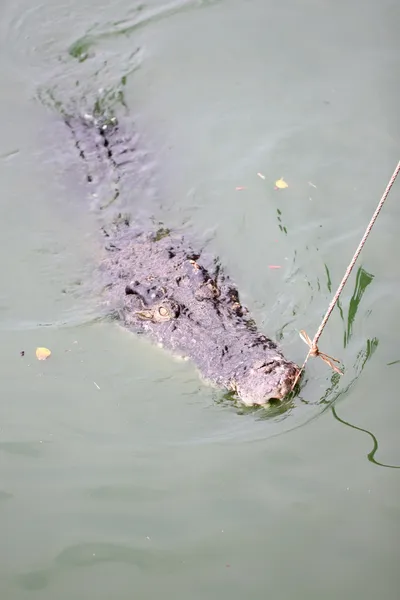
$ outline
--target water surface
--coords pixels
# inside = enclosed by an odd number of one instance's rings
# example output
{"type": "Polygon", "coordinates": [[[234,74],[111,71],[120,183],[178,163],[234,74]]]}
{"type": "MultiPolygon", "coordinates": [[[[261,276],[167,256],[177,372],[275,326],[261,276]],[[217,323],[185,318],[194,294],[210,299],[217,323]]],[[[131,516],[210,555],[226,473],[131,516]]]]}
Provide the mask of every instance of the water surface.
{"type": "Polygon", "coordinates": [[[121,89],[135,131],[139,131],[152,159],[150,209],[169,226],[184,226],[226,265],[265,333],[279,338],[286,355],[301,364],[307,351],[297,332],[304,328],[312,338],[400,155],[398,108],[399,95],[400,11],[396,1],[191,0],[103,3],[98,0],[32,3],[6,0],[0,10],[0,68],[2,73],[0,163],[2,199],[0,226],[0,279],[1,380],[0,591],[6,600],[92,598],[244,598],[386,598],[398,598],[399,470],[400,409],[397,401],[400,358],[396,329],[399,296],[398,257],[399,188],[396,183],[320,343],[322,350],[341,359],[347,372],[339,381],[321,360],[310,360],[301,393],[286,411],[245,413],[222,401],[221,394],[203,385],[190,363],[179,361],[99,316],[98,301],[86,284],[102,253],[97,217],[90,209],[81,168],[57,115],[45,104],[50,90],[67,104],[78,98],[92,101],[100,89],[121,89]],[[35,347],[44,345],[53,351],[46,363],[36,361],[35,347]],[[286,190],[273,189],[280,176],[290,185],[286,190]]]}

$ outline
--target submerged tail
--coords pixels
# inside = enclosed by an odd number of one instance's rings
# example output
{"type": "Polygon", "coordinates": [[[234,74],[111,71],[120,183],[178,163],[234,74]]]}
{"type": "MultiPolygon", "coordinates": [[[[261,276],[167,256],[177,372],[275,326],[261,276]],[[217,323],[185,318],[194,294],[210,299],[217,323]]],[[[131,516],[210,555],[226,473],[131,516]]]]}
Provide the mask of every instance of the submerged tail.
{"type": "Polygon", "coordinates": [[[83,115],[67,116],[64,120],[70,132],[77,151],[85,166],[87,182],[92,189],[98,208],[103,211],[109,207],[117,204],[121,209],[131,207],[135,204],[135,197],[141,196],[149,190],[148,185],[151,177],[152,165],[148,154],[140,146],[139,134],[128,132],[128,127],[114,116],[110,118],[96,117],[89,112],[83,115]]]}
{"type": "Polygon", "coordinates": [[[56,96],[56,92],[47,90],[40,95],[40,100],[58,114],[67,127],[84,169],[91,199],[91,205],[104,216],[103,223],[107,225],[124,215],[125,220],[144,218],[149,221],[156,209],[155,202],[157,195],[156,191],[154,161],[142,143],[139,134],[135,131],[133,120],[128,118],[129,112],[121,88],[116,88],[109,90],[100,90],[89,105],[87,98],[73,99],[62,103],[56,96]]]}

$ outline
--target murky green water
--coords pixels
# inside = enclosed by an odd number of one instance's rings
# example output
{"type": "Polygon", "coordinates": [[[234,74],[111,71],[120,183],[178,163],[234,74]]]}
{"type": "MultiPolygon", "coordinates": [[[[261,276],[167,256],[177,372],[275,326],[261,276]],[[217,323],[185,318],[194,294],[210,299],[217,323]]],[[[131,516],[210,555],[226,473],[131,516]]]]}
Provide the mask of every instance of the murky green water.
{"type": "Polygon", "coordinates": [[[280,338],[286,355],[301,364],[308,350],[297,334],[303,328],[312,337],[400,155],[399,124],[400,9],[396,0],[335,2],[326,0],[189,0],[103,3],[99,0],[33,3],[5,0],[0,10],[0,47],[2,135],[0,141],[1,218],[0,241],[1,420],[0,425],[0,593],[3,600],[97,598],[265,599],[397,599],[399,594],[400,474],[400,467],[398,382],[400,354],[397,336],[399,281],[398,271],[400,182],[396,183],[357,266],[321,340],[320,349],[343,360],[347,374],[338,382],[322,361],[310,361],[301,394],[287,411],[268,419],[265,411],[245,414],[222,402],[219,394],[202,385],[190,364],[178,361],[111,323],[97,320],[99,306],[84,284],[97,264],[101,241],[95,216],[88,207],[86,191],[77,175],[79,164],[56,117],[41,101],[45,92],[56,89],[63,102],[121,84],[135,128],[152,154],[157,215],[171,226],[183,224],[220,256],[266,333],[280,338]],[[39,363],[33,353],[41,345],[52,348],[51,360],[39,363]],[[274,182],[282,176],[290,187],[275,191],[274,182]]]}

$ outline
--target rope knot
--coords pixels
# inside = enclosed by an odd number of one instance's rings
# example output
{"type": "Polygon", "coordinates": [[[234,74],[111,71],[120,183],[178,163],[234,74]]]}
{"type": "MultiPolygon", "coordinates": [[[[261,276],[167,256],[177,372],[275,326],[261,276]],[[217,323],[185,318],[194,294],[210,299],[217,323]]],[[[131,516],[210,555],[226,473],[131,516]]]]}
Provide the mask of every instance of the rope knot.
{"type": "Polygon", "coordinates": [[[319,357],[325,362],[336,372],[342,375],[343,373],[334,363],[340,364],[340,361],[324,353],[319,350],[316,342],[311,340],[308,335],[304,330],[300,330],[299,334],[301,338],[310,348],[306,361],[307,362],[309,356],[319,357]]]}

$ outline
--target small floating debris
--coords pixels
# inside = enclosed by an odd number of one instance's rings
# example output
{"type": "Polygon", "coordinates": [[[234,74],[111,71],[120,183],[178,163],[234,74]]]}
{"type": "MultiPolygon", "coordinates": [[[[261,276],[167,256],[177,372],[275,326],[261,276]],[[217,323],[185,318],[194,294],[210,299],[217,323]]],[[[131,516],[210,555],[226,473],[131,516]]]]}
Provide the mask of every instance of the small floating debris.
{"type": "Polygon", "coordinates": [[[51,354],[51,352],[48,348],[42,347],[38,347],[36,350],[36,356],[38,360],[44,360],[48,359],[51,354]]]}
{"type": "Polygon", "coordinates": [[[282,268],[281,265],[269,265],[268,268],[273,269],[278,269],[282,268]]]}
{"type": "Polygon", "coordinates": [[[288,184],[282,177],[276,181],[275,184],[275,188],[278,189],[283,189],[288,188],[288,184]]]}
{"type": "Polygon", "coordinates": [[[257,174],[261,179],[265,180],[265,177],[262,173],[258,172],[257,174]]]}
{"type": "Polygon", "coordinates": [[[234,189],[237,191],[241,191],[247,189],[243,186],[238,186],[234,189]]]}
{"type": "Polygon", "coordinates": [[[314,188],[316,189],[318,187],[316,185],[309,181],[308,184],[314,188]]]}

